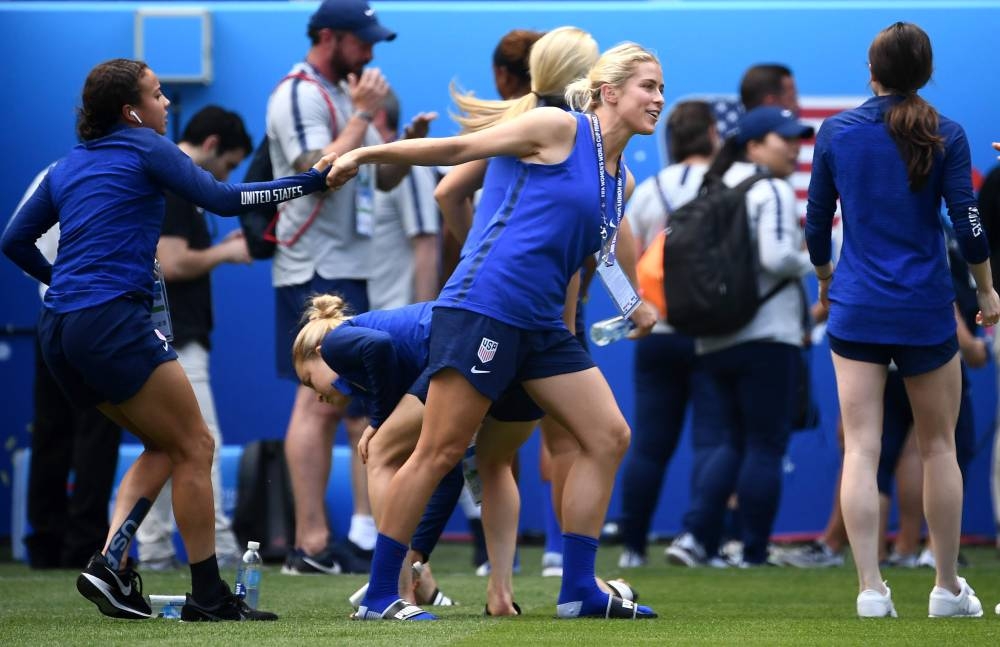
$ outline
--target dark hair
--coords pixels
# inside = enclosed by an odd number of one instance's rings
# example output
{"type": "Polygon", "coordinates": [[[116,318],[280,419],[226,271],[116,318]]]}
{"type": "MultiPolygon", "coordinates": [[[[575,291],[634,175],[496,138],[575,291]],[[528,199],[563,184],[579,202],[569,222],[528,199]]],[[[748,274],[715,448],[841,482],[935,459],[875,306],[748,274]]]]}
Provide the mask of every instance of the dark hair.
{"type": "Polygon", "coordinates": [[[903,96],[903,100],[890,107],[885,113],[885,123],[907,167],[910,191],[918,191],[925,185],[932,168],[935,154],[943,148],[943,139],[938,133],[939,119],[937,111],[916,93],[930,80],[933,68],[933,58],[930,39],[921,28],[911,23],[896,22],[879,33],[872,42],[868,53],[872,76],[886,91],[903,96]]]}
{"type": "Polygon", "coordinates": [[[667,120],[668,146],[671,158],[675,161],[679,162],[692,156],[698,155],[708,157],[712,155],[715,149],[715,144],[711,133],[712,127],[717,124],[710,105],[703,101],[684,101],[677,104],[671,111],[667,120]]]}
{"type": "Polygon", "coordinates": [[[749,111],[764,104],[765,98],[769,96],[781,96],[783,80],[792,76],[791,68],[781,64],[771,63],[754,65],[745,72],[740,84],[740,97],[745,109],[749,111]]]}
{"type": "Polygon", "coordinates": [[[529,55],[531,47],[544,34],[538,31],[522,29],[515,29],[504,35],[495,48],[492,59],[494,66],[505,69],[520,80],[526,86],[530,86],[529,55]]]}
{"type": "Polygon", "coordinates": [[[226,110],[218,106],[210,105],[197,112],[191,119],[186,126],[181,137],[181,141],[200,146],[209,136],[215,135],[219,136],[219,146],[216,153],[220,155],[231,150],[242,150],[248,156],[253,149],[251,139],[246,130],[243,120],[237,113],[226,110]]]}
{"type": "Polygon", "coordinates": [[[738,161],[744,161],[746,157],[746,144],[739,144],[735,135],[727,137],[727,138],[706,172],[706,176],[719,181],[732,165],[734,163],[738,161]]]}
{"type": "Polygon", "coordinates": [[[121,107],[127,104],[139,104],[141,100],[139,81],[149,66],[145,62],[128,59],[113,59],[99,64],[92,69],[86,79],[82,92],[81,106],[77,111],[77,133],[80,140],[87,141],[106,136],[114,125],[121,121],[121,107]]]}

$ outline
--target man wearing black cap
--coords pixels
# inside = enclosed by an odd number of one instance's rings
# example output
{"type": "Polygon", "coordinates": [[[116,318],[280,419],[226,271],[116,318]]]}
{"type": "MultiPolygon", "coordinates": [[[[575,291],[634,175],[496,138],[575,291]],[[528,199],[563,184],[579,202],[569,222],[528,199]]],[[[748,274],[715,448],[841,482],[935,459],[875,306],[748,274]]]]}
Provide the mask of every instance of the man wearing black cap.
{"type": "MultiPolygon", "coordinates": [[[[271,95],[267,110],[267,132],[273,169],[276,178],[309,168],[320,156],[334,151],[342,154],[359,147],[383,142],[371,123],[389,88],[378,68],[365,69],[378,42],[394,40],[396,34],[383,26],[365,0],[325,0],[310,18],[307,31],[311,45],[304,61],[296,63],[271,95]]],[[[365,167],[346,189],[291,202],[282,208],[275,233],[279,241],[273,260],[272,277],[276,298],[276,356],[279,375],[297,380],[290,356],[306,296],[315,293],[338,293],[356,314],[368,310],[367,282],[372,272],[372,242],[375,189],[388,190],[398,184],[409,168],[384,165],[365,167]]],[[[285,450],[293,487],[296,523],[296,545],[282,572],[296,573],[367,572],[368,564],[360,549],[370,549],[376,535],[368,506],[363,468],[354,471],[355,511],[349,536],[355,544],[337,545],[331,542],[324,501],[335,429],[342,416],[354,444],[366,425],[361,413],[317,401],[312,392],[299,384],[286,435],[285,450]]]]}

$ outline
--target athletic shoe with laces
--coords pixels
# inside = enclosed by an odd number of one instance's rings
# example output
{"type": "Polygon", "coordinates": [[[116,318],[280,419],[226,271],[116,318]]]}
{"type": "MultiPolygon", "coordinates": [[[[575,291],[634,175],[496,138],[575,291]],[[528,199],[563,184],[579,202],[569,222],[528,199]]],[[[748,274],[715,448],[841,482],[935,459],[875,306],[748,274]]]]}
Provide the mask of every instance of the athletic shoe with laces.
{"type": "Polygon", "coordinates": [[[98,552],[93,555],[84,570],[77,578],[77,589],[87,599],[94,603],[102,614],[112,617],[126,619],[145,619],[152,617],[151,608],[142,594],[142,578],[135,570],[128,568],[115,572],[102,554],[98,552]]]}
{"type": "Polygon", "coordinates": [[[960,592],[956,595],[944,588],[936,586],[932,589],[929,598],[929,612],[928,617],[934,618],[949,617],[981,617],[983,613],[983,607],[975,592],[968,584],[965,578],[959,577],[960,592]]]}
{"type": "Polygon", "coordinates": [[[781,563],[803,569],[838,567],[844,565],[844,559],[843,555],[830,549],[828,545],[818,539],[806,545],[794,550],[785,551],[781,556],[781,563]]]}
{"type": "Polygon", "coordinates": [[[665,551],[665,556],[668,562],[672,564],[689,567],[694,567],[703,565],[707,563],[706,552],[700,543],[691,533],[685,532],[674,540],[671,544],[665,551]]]}
{"type": "Polygon", "coordinates": [[[198,603],[189,593],[181,610],[181,620],[185,622],[216,621],[273,621],[278,619],[277,615],[273,613],[250,608],[243,599],[231,593],[228,593],[213,605],[205,605],[198,603]]]}
{"type": "Polygon", "coordinates": [[[891,591],[888,586],[884,584],[886,589],[885,593],[872,589],[867,589],[863,591],[858,595],[856,604],[857,614],[860,618],[880,618],[889,617],[894,618],[898,617],[893,603],[891,597],[891,591]]]}
{"type": "Polygon", "coordinates": [[[647,564],[647,560],[646,556],[627,548],[621,553],[618,562],[618,567],[624,569],[645,567],[647,564]]]}

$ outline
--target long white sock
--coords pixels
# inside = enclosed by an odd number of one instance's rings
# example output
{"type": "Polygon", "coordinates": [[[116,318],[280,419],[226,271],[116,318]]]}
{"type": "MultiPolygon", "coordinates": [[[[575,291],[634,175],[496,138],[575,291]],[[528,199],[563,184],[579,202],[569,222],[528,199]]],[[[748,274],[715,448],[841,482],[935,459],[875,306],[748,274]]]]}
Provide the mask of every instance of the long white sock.
{"type": "Polygon", "coordinates": [[[348,535],[348,540],[364,550],[373,550],[375,545],[378,533],[373,517],[369,515],[352,514],[351,523],[348,535]]]}

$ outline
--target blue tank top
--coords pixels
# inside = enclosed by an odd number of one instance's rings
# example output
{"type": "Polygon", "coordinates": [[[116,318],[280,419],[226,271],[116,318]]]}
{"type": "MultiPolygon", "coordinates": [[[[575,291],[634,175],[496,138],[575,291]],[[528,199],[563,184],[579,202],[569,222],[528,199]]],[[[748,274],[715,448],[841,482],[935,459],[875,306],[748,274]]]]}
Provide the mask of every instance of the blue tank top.
{"type": "Polygon", "coordinates": [[[465,256],[476,247],[478,239],[505,200],[512,187],[519,160],[515,157],[503,156],[490,159],[487,168],[475,213],[465,242],[461,251],[461,257],[465,256]]]}
{"type": "MultiPolygon", "coordinates": [[[[444,287],[437,304],[476,312],[520,328],[535,330],[564,329],[563,308],[568,282],[587,256],[598,251],[601,244],[600,194],[596,153],[589,116],[572,112],[577,121],[575,143],[567,159],[557,164],[533,164],[514,160],[512,177],[500,205],[444,287]]],[[[616,179],[606,174],[609,195],[614,196],[616,179]]],[[[608,200],[606,218],[614,219],[614,199],[608,200]]]]}

